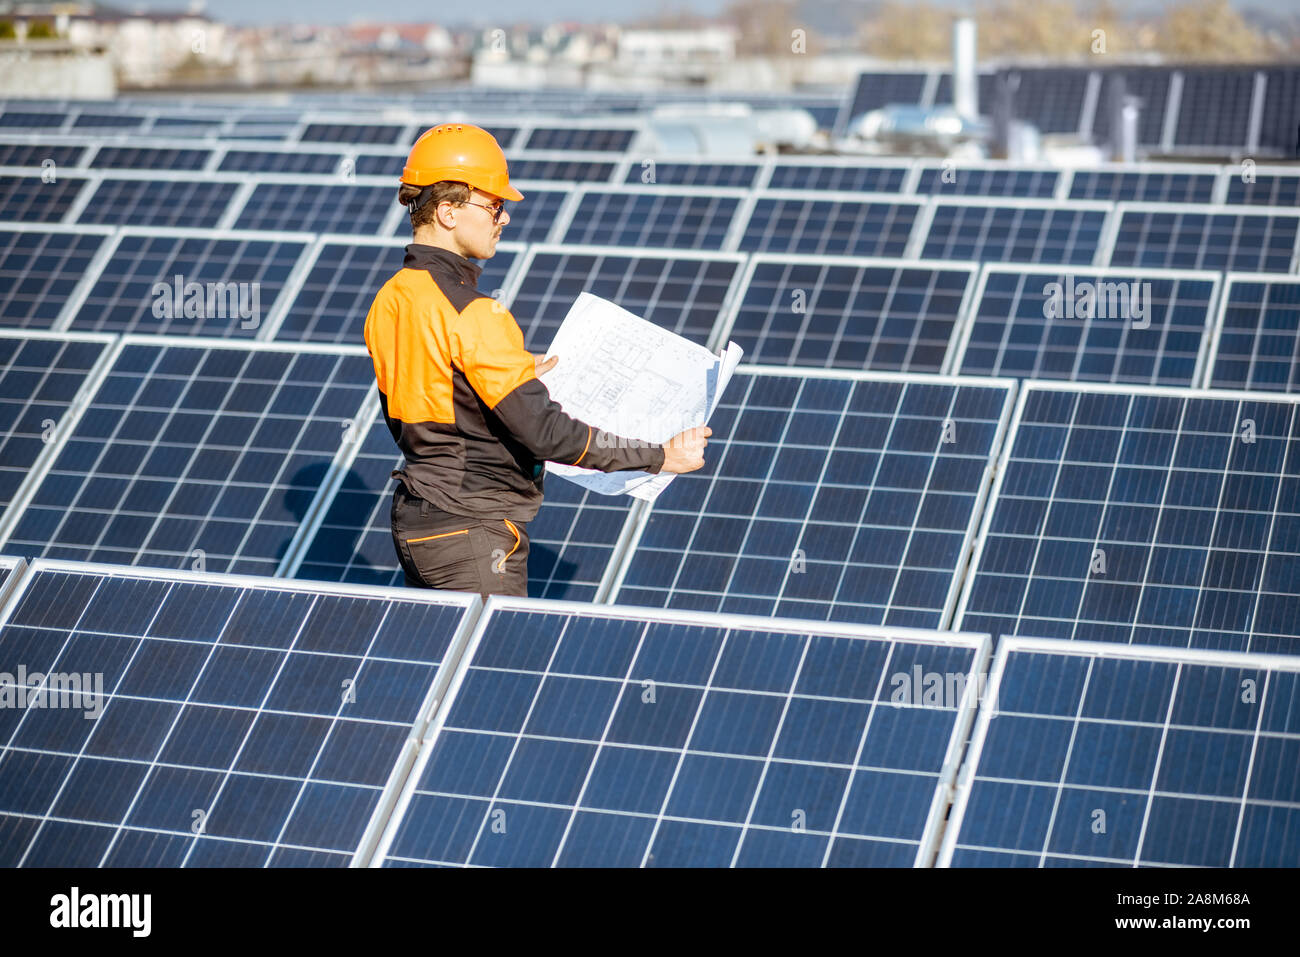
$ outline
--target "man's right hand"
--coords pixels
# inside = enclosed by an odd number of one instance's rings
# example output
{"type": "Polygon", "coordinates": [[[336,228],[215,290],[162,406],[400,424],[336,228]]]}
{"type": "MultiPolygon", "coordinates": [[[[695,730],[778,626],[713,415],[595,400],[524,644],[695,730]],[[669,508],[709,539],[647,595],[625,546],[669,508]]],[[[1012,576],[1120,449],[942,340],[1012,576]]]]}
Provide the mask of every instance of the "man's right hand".
{"type": "Polygon", "coordinates": [[[664,444],[664,462],[661,468],[661,473],[681,474],[699,469],[704,465],[703,450],[707,443],[707,437],[713,433],[709,426],[700,426],[682,432],[664,444]]]}

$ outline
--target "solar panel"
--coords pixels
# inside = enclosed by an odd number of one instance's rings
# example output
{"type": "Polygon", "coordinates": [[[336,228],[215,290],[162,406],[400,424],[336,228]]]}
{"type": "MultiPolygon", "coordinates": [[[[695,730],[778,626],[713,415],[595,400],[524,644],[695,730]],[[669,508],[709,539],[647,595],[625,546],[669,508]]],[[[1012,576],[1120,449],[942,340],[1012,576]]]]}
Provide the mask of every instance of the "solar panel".
{"type": "Polygon", "coordinates": [[[1293,65],[1266,67],[1263,71],[1266,79],[1265,94],[1262,105],[1259,144],[1264,149],[1290,157],[1300,155],[1300,70],[1293,65]]]}
{"type": "Polygon", "coordinates": [[[1209,203],[1213,199],[1215,174],[1211,172],[1198,173],[1147,167],[1144,163],[1141,167],[1106,169],[1078,169],[1073,174],[1069,195],[1071,200],[1095,200],[1182,203],[1209,203]]]}
{"type": "Polygon", "coordinates": [[[396,145],[402,138],[407,126],[401,125],[343,123],[310,123],[304,129],[299,139],[303,142],[314,142],[352,144],[373,144],[396,145]]]}
{"type": "Polygon", "coordinates": [[[679,253],[645,254],[612,248],[604,249],[537,244],[521,266],[521,279],[511,298],[511,310],[521,325],[527,347],[538,352],[545,351],[578,295],[585,291],[618,304],[632,313],[702,345],[708,345],[719,318],[729,300],[729,293],[744,264],[742,257],[732,254],[679,253]]]}
{"type": "Polygon", "coordinates": [[[1262,172],[1252,168],[1249,180],[1236,168],[1229,168],[1230,172],[1227,178],[1226,203],[1236,205],[1274,206],[1292,208],[1300,206],[1300,175],[1293,172],[1262,172]]]}
{"type": "Polygon", "coordinates": [[[375,856],[374,863],[522,866],[925,866],[931,861],[949,784],[974,702],[974,680],[987,658],[987,638],[703,614],[692,615],[493,598],[472,640],[375,856]],[[916,670],[949,676],[955,695],[931,707],[904,705],[895,692],[916,670]]]}
{"type": "Polygon", "coordinates": [[[0,515],[16,502],[20,510],[24,503],[18,499],[22,484],[37,468],[38,462],[51,446],[59,429],[67,426],[66,417],[111,340],[103,336],[73,336],[44,333],[18,333],[0,332],[0,515]]]}
{"type": "Polygon", "coordinates": [[[1292,392],[1300,392],[1300,279],[1261,279],[1243,275],[1229,275],[1224,293],[1221,316],[1211,350],[1211,387],[1292,392]]]}
{"type": "Polygon", "coordinates": [[[1126,95],[1139,97],[1140,103],[1138,126],[1138,144],[1144,146],[1158,146],[1162,140],[1172,72],[1168,67],[1130,68],[1103,71],[1103,83],[1098,102],[1100,107],[1095,111],[1093,137],[1096,143],[1107,143],[1110,139],[1110,111],[1100,105],[1111,102],[1111,88],[1115,78],[1123,75],[1126,95]]]}
{"type": "MultiPolygon", "coordinates": [[[[340,165],[341,153],[238,149],[231,149],[225,153],[217,169],[226,172],[287,173],[313,175],[332,175],[340,165]]],[[[358,175],[363,171],[357,170],[358,175]]]]}
{"type": "MultiPolygon", "coordinates": [[[[394,486],[389,473],[403,461],[381,416],[376,415],[363,435],[354,460],[347,462],[339,488],[326,505],[319,526],[312,529],[300,563],[293,564],[287,572],[295,577],[385,585],[402,585],[405,579],[396,557],[391,531],[391,509],[394,486]]],[[[553,477],[545,486],[545,501],[535,519],[527,524],[529,593],[535,597],[594,601],[600,593],[628,518],[630,503],[626,499],[590,493],[573,484],[553,477]]]]}
{"type": "Polygon", "coordinates": [[[730,229],[745,195],[744,191],[710,188],[691,191],[686,187],[647,186],[631,188],[625,186],[617,189],[581,188],[578,204],[564,234],[563,242],[572,244],[650,247],[675,250],[723,251],[730,229]]]}
{"type": "Polygon", "coordinates": [[[581,151],[592,152],[622,152],[631,146],[637,135],[638,130],[623,128],[595,128],[538,126],[531,130],[525,143],[525,148],[529,150],[581,151]]]}
{"type": "MultiPolygon", "coordinates": [[[[403,267],[405,245],[399,240],[339,239],[323,242],[321,248],[274,334],[280,340],[363,344],[364,322],[377,292],[383,284],[403,267]]],[[[490,294],[503,288],[510,269],[523,247],[517,244],[499,243],[494,258],[477,263],[483,267],[478,286],[490,294]]]]}
{"type": "Polygon", "coordinates": [[[967,167],[957,162],[950,165],[926,165],[921,167],[915,193],[923,194],[1049,198],[1054,197],[1059,171],[1053,169],[1029,168],[967,167]]]}
{"type": "Polygon", "coordinates": [[[1283,651],[1293,646],[1300,607],[1295,570],[1300,554],[1296,500],[1300,459],[1294,448],[1300,435],[1295,399],[1257,394],[1026,382],[1022,388],[1016,421],[1006,446],[958,618],[959,627],[999,635],[1024,635],[1241,651],[1283,651]]]}
{"type": "Polygon", "coordinates": [[[357,176],[379,176],[400,177],[407,157],[403,154],[362,154],[355,155],[354,162],[354,170],[357,176]]]}
{"type": "MultiPolygon", "coordinates": [[[[545,242],[573,189],[566,187],[553,188],[534,186],[524,182],[511,180],[525,198],[520,202],[506,202],[506,209],[510,217],[510,222],[505,228],[504,238],[520,243],[545,242]]],[[[398,220],[392,234],[410,241],[411,227],[409,217],[403,214],[398,220]]],[[[396,190],[389,195],[395,203],[396,190]]]]}
{"type": "Polygon", "coordinates": [[[69,325],[76,330],[114,332],[151,332],[224,337],[254,337],[259,333],[312,238],[307,234],[266,234],[217,231],[202,233],[152,230],[124,230],[69,325]]]}
{"type": "Polygon", "coordinates": [[[86,150],[86,146],[39,143],[0,143],[0,166],[17,167],[41,167],[46,160],[50,160],[58,167],[75,167],[86,150]]]}
{"type": "Polygon", "coordinates": [[[744,251],[757,252],[900,257],[904,254],[921,205],[919,200],[884,196],[868,197],[857,194],[827,195],[823,193],[802,196],[787,193],[781,195],[759,194],[741,237],[739,248],[744,251]]]}
{"type": "Polygon", "coordinates": [[[78,217],[77,222],[94,224],[207,228],[215,227],[226,211],[238,188],[238,183],[207,180],[166,179],[158,177],[136,178],[118,178],[109,176],[103,179],[78,217]]]}
{"type": "Polygon", "coordinates": [[[933,214],[920,255],[924,258],[940,260],[962,260],[1091,265],[1097,254],[1110,206],[1098,203],[1052,203],[1045,201],[981,200],[969,198],[964,200],[936,200],[933,204],[933,214]]]}
{"type": "Polygon", "coordinates": [[[138,169],[195,171],[203,169],[211,156],[211,151],[207,149],[188,149],[145,147],[118,147],[105,145],[96,150],[89,164],[94,169],[138,169]]]}
{"type": "Polygon", "coordinates": [[[1225,867],[1293,866],[1299,853],[1300,785],[1296,773],[1295,747],[1300,711],[1300,658],[1023,639],[1004,640],[994,664],[988,697],[997,707],[982,707],[939,858],[940,866],[1180,866],[1225,867]]]}
{"type": "Polygon", "coordinates": [[[1182,89],[1174,140],[1176,146],[1196,146],[1247,147],[1255,82],[1255,70],[1236,67],[1214,68],[1182,69],[1182,89]]]}
{"type": "Polygon", "coordinates": [[[529,180],[608,183],[617,167],[613,161],[595,161],[577,156],[542,157],[513,155],[508,159],[508,166],[511,177],[523,180],[529,180]]]}
{"type": "MultiPolygon", "coordinates": [[[[757,163],[703,161],[671,161],[648,158],[640,161],[632,160],[623,182],[630,184],[647,184],[740,187],[753,187],[761,168],[757,163]]],[[[510,167],[514,170],[514,160],[510,167]]]]}
{"type": "MultiPolygon", "coordinates": [[[[1079,130],[1088,86],[1090,70],[1085,68],[1063,68],[1051,67],[1034,69],[1018,68],[1003,73],[1010,78],[1013,89],[1014,115],[1030,123],[1043,133],[1063,133],[1076,134],[1079,130]]],[[[995,100],[982,97],[981,104],[986,114],[991,112],[995,100]]]]}
{"type": "Polygon", "coordinates": [[[746,366],[732,381],[710,423],[713,431],[704,469],[678,477],[647,514],[612,600],[631,604],[919,627],[941,627],[955,600],[955,577],[973,532],[997,440],[1009,412],[1011,384],[1008,380],[953,379],[892,374],[780,370],[746,366]]]}
{"type": "Polygon", "coordinates": [[[87,182],[85,178],[56,173],[56,178],[47,182],[38,174],[26,176],[12,175],[0,175],[0,220],[14,222],[60,222],[70,209],[87,182]]]}
{"type": "Polygon", "coordinates": [[[50,328],[58,318],[65,304],[84,278],[94,257],[106,240],[107,230],[79,228],[75,229],[46,228],[0,229],[0,326],[31,328],[50,328]]]}
{"type": "Polygon", "coordinates": [[[31,503],[4,529],[6,554],[272,575],[280,563],[373,383],[373,368],[363,349],[302,345],[294,347],[163,337],[127,337],[90,404],[56,452],[51,468],[39,477],[31,503]]]}
{"type": "Polygon", "coordinates": [[[1117,210],[1120,220],[1110,263],[1114,266],[1129,266],[1210,269],[1226,271],[1291,272],[1295,258],[1300,214],[1294,211],[1246,212],[1218,206],[1174,208],[1123,204],[1117,210]]]}
{"type": "Polygon", "coordinates": [[[836,126],[842,133],[851,121],[872,110],[893,104],[920,105],[929,74],[914,72],[886,72],[880,73],[864,72],[859,75],[847,109],[841,116],[836,126]]]}
{"type": "Polygon", "coordinates": [[[784,190],[817,190],[850,192],[901,193],[910,169],[910,164],[887,165],[877,162],[868,163],[864,161],[801,163],[778,160],[773,167],[767,189],[771,191],[784,190]]]}
{"type": "Polygon", "coordinates": [[[1219,283],[1217,273],[1113,270],[1078,268],[1066,272],[1046,267],[990,265],[981,278],[970,323],[964,328],[957,367],[962,374],[1013,376],[1024,378],[1193,386],[1200,383],[1203,345],[1208,341],[1219,283]]]}
{"type": "Polygon", "coordinates": [[[235,223],[236,228],[257,230],[376,234],[397,202],[396,184],[376,185],[342,184],[335,180],[331,182],[260,182],[249,197],[235,223]]]}
{"type": "Polygon", "coordinates": [[[745,350],[746,360],[763,364],[936,373],[944,370],[956,322],[978,269],[973,265],[881,259],[857,259],[755,254],[742,285],[742,297],[729,328],[718,337],[719,342],[733,340],[745,350]]]}
{"type": "Polygon", "coordinates": [[[50,702],[61,698],[45,676],[86,676],[61,706],[7,710],[0,731],[0,860],[6,866],[344,866],[366,860],[412,756],[411,741],[443,685],[441,664],[458,657],[478,596],[331,588],[244,577],[182,574],[42,561],[27,574],[0,631],[0,668],[21,675],[50,702]]]}
{"type": "Polygon", "coordinates": [[[37,112],[6,109],[0,117],[0,127],[17,128],[22,129],[33,128],[46,129],[58,127],[62,127],[67,120],[67,114],[59,110],[54,110],[37,112]]]}
{"type": "Polygon", "coordinates": [[[72,124],[72,129],[112,129],[120,132],[130,129],[136,129],[142,126],[144,119],[142,115],[124,114],[99,114],[83,112],[78,114],[72,124]]]}

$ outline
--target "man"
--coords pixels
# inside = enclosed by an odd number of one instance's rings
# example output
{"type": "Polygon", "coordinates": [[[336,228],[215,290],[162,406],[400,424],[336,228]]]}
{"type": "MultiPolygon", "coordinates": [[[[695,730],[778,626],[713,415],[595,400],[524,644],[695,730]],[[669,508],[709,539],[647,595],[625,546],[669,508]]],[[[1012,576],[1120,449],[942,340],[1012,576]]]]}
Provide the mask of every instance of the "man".
{"type": "Polygon", "coordinates": [[[393,540],[408,585],[523,596],[527,594],[528,523],[536,515],[543,498],[543,461],[550,460],[606,471],[688,472],[702,467],[709,427],[689,429],[664,445],[637,443],[600,431],[565,414],[537,376],[557,364],[558,356],[544,362],[524,349],[522,331],[508,310],[475,287],[482,268],[469,260],[490,258],[510,217],[503,203],[524,198],[509,182],[506,158],[493,136],[474,125],[443,124],[426,131],[411,149],[399,189],[399,201],[409,209],[414,234],[402,269],[379,290],[365,322],[365,341],[373,360],[383,413],[406,464],[391,474],[399,480],[391,512],[393,540]]]}

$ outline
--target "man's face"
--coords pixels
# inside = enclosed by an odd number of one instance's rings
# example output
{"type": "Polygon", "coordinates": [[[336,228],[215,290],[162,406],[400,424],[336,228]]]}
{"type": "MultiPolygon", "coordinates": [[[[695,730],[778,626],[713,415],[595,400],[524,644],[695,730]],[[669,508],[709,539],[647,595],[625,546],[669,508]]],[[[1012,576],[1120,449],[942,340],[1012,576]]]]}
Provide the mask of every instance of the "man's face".
{"type": "Polygon", "coordinates": [[[467,205],[456,208],[456,222],[455,235],[467,258],[487,259],[492,257],[503,229],[510,221],[509,213],[501,210],[499,218],[494,220],[497,205],[504,202],[501,198],[474,188],[467,205]]]}

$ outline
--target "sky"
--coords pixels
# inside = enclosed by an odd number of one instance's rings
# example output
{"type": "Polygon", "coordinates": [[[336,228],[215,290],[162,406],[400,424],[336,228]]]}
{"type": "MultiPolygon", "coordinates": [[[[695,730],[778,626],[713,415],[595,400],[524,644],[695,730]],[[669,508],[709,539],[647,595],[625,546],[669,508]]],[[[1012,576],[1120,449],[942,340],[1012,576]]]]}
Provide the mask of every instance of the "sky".
{"type": "MultiPolygon", "coordinates": [[[[455,4],[433,3],[428,0],[386,0],[372,6],[360,6],[353,0],[250,0],[207,0],[206,11],[221,21],[247,24],[285,22],[345,23],[363,19],[396,22],[438,22],[449,27],[524,22],[542,23],[569,20],[596,22],[616,22],[651,15],[661,11],[686,9],[704,16],[718,14],[727,4],[727,0],[621,0],[614,6],[607,0],[498,0],[468,4],[459,12],[455,4]]],[[[1232,0],[1239,9],[1255,8],[1273,13],[1300,13],[1300,0],[1232,0]]],[[[117,0],[113,5],[136,8],[175,10],[187,6],[187,0],[117,0]]],[[[1162,0],[1144,3],[1129,1],[1119,5],[1130,9],[1142,6],[1164,7],[1162,0]]],[[[969,0],[935,0],[949,7],[963,7],[969,0]]]]}

